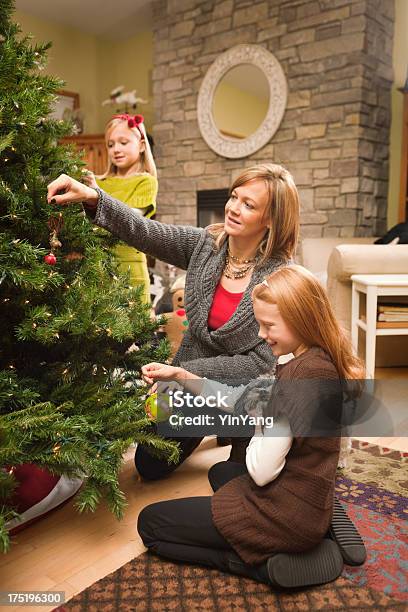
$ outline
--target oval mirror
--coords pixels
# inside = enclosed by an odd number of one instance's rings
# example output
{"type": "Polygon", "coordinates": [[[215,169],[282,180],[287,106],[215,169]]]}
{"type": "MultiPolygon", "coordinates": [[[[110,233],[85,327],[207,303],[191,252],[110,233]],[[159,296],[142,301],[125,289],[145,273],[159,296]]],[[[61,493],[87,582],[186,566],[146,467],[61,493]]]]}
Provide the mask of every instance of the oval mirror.
{"type": "Polygon", "coordinates": [[[250,155],[269,142],[279,126],[285,112],[287,96],[287,86],[285,76],[279,62],[268,50],[256,45],[238,45],[220,55],[209,68],[200,87],[197,110],[199,126],[202,136],[211,149],[220,155],[229,158],[238,158],[250,155]]]}
{"type": "Polygon", "coordinates": [[[239,140],[247,138],[256,132],[265,119],[268,110],[270,93],[268,81],[262,70],[253,64],[242,64],[229,70],[220,80],[215,90],[212,105],[212,113],[215,125],[222,136],[227,136],[239,140]]]}

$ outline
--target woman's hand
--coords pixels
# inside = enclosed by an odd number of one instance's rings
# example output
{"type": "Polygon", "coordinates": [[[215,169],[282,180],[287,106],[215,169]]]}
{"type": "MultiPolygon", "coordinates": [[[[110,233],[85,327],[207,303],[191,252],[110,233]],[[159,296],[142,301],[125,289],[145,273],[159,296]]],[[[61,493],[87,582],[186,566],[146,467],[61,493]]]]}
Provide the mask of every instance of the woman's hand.
{"type": "Polygon", "coordinates": [[[79,203],[84,202],[95,208],[98,202],[98,192],[94,189],[83,184],[65,174],[61,174],[58,178],[53,181],[48,185],[47,198],[48,202],[54,204],[63,205],[71,203],[79,203]]]}
{"type": "Polygon", "coordinates": [[[178,381],[188,377],[189,373],[182,368],[155,362],[147,364],[141,368],[142,377],[145,382],[150,385],[157,381],[178,381]]]}

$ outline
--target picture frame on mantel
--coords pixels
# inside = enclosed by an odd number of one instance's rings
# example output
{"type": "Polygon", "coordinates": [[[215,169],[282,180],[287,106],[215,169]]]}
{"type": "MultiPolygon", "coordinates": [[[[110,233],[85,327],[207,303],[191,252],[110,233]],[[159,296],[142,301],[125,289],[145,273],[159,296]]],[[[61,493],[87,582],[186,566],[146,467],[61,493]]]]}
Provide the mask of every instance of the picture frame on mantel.
{"type": "Polygon", "coordinates": [[[68,110],[73,111],[79,109],[80,105],[79,93],[63,90],[59,90],[55,93],[58,96],[54,106],[54,108],[50,115],[53,119],[58,120],[63,120],[64,116],[64,112],[68,109],[68,110]]]}

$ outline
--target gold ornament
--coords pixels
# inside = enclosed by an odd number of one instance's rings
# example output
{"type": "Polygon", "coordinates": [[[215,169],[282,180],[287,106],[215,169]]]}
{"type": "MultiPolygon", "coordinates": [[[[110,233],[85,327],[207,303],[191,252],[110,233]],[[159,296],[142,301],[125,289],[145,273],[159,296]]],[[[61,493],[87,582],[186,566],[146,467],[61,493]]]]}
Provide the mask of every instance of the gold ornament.
{"type": "Polygon", "coordinates": [[[61,248],[62,244],[58,238],[58,234],[61,230],[63,225],[63,218],[61,213],[56,217],[50,217],[48,222],[48,226],[50,230],[49,241],[51,249],[50,253],[47,257],[51,256],[55,258],[54,250],[61,248]]]}

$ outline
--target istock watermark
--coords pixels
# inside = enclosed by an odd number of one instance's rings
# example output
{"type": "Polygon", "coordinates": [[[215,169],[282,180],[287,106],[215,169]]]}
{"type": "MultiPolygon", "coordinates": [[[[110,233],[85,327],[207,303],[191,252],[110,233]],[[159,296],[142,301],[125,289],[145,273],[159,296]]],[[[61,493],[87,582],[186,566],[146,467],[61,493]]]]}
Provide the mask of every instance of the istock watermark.
{"type": "Polygon", "coordinates": [[[227,410],[229,409],[228,399],[228,395],[224,394],[220,391],[217,391],[215,395],[209,395],[205,397],[201,395],[195,395],[180,389],[176,391],[168,390],[169,406],[170,409],[177,408],[201,408],[205,407],[222,409],[227,410]]]}
{"type": "Polygon", "coordinates": [[[263,378],[252,382],[248,385],[237,383],[234,387],[226,383],[204,379],[187,380],[180,383],[159,383],[155,394],[146,400],[146,411],[151,419],[155,421],[158,433],[170,437],[203,437],[209,435],[228,437],[251,437],[255,435],[282,436],[282,430],[289,425],[292,436],[303,437],[317,436],[332,437],[379,437],[408,436],[408,421],[406,417],[406,399],[408,395],[408,380],[364,380],[360,381],[307,379],[292,381],[263,378]]]}

